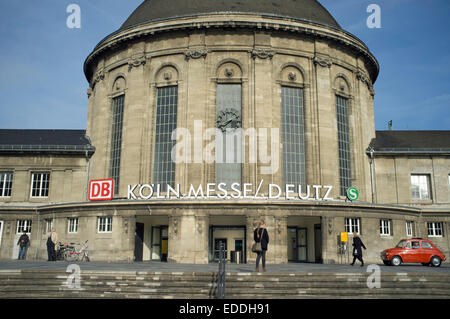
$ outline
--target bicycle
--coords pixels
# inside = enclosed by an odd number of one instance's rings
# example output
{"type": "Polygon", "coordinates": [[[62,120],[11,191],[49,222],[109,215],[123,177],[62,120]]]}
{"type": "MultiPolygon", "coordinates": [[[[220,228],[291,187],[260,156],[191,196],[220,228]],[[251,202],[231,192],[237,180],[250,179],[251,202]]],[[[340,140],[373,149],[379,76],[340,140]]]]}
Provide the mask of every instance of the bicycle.
{"type": "Polygon", "coordinates": [[[88,240],[87,240],[83,243],[80,244],[76,244],[81,246],[79,249],[76,249],[75,246],[67,246],[64,251],[64,259],[67,261],[71,262],[80,260],[80,256],[81,257],[81,261],[85,261],[89,262],[90,261],[88,253],[88,248],[87,244],[88,240]]]}
{"type": "Polygon", "coordinates": [[[60,242],[58,244],[58,249],[56,253],[56,258],[58,261],[62,261],[65,260],[65,250],[69,247],[68,244],[64,244],[60,242]]]}

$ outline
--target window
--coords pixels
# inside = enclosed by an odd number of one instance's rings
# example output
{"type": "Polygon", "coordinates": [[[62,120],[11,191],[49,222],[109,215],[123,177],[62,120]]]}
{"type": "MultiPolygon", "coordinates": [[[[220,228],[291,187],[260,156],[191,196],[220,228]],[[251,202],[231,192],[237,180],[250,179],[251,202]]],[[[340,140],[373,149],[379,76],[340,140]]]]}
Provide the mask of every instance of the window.
{"type": "Polygon", "coordinates": [[[241,184],[242,176],[242,154],[241,150],[242,142],[242,133],[238,130],[241,126],[242,98],[242,84],[217,84],[217,119],[221,119],[217,126],[222,130],[222,151],[216,149],[216,184],[225,183],[228,190],[234,182],[241,184]]]}
{"type": "Polygon", "coordinates": [[[430,176],[428,175],[411,175],[411,182],[412,198],[415,199],[431,199],[430,184],[430,176]]]}
{"type": "Polygon", "coordinates": [[[10,197],[11,195],[12,188],[13,174],[12,172],[0,172],[0,197],[10,197]]]}
{"type": "Polygon", "coordinates": [[[353,233],[355,232],[359,234],[360,232],[360,219],[358,218],[346,218],[345,221],[345,231],[349,233],[353,233]]]}
{"type": "Polygon", "coordinates": [[[411,243],[411,248],[414,249],[419,249],[420,247],[420,242],[418,241],[413,241],[409,242],[411,243]]]}
{"type": "Polygon", "coordinates": [[[414,225],[413,221],[406,221],[406,235],[410,237],[414,236],[413,235],[413,225],[414,225]]]}
{"type": "Polygon", "coordinates": [[[78,231],[78,218],[68,218],[68,233],[77,233],[78,231]]]}
{"type": "Polygon", "coordinates": [[[19,234],[24,232],[25,230],[27,233],[31,233],[31,229],[32,221],[30,220],[18,220],[17,225],[17,233],[19,234]]]}
{"type": "Polygon", "coordinates": [[[381,219],[380,222],[380,235],[387,236],[391,235],[391,221],[387,219],[381,219]]]}
{"type": "Polygon", "coordinates": [[[53,227],[53,220],[51,219],[45,219],[45,233],[49,233],[53,227]]]}
{"type": "Polygon", "coordinates": [[[50,173],[48,172],[40,172],[36,173],[32,173],[31,192],[31,197],[48,197],[49,191],[50,173]]]}
{"type": "Polygon", "coordinates": [[[339,173],[340,179],[340,195],[345,197],[348,188],[351,186],[351,170],[350,147],[349,128],[348,124],[348,120],[347,99],[336,95],[336,108],[337,120],[338,142],[339,173]]]}
{"type": "Polygon", "coordinates": [[[174,186],[175,180],[175,159],[172,160],[172,150],[175,145],[175,141],[171,139],[172,133],[177,127],[178,86],[170,86],[168,87],[162,87],[157,89],[156,129],[155,140],[155,147],[153,177],[153,182],[156,184],[161,184],[161,191],[166,191],[167,185],[174,186]]]}
{"type": "Polygon", "coordinates": [[[123,121],[124,109],[124,100],[125,96],[121,95],[113,99],[113,107],[112,114],[113,118],[112,123],[111,148],[110,159],[110,175],[114,182],[114,194],[117,194],[119,189],[120,168],[121,156],[122,134],[123,121]]]}
{"type": "Polygon", "coordinates": [[[441,222],[431,222],[427,223],[428,232],[428,236],[431,237],[443,237],[443,223],[441,222]]]}
{"type": "Polygon", "coordinates": [[[101,233],[105,233],[112,232],[112,217],[98,217],[98,232],[101,233]]]}
{"type": "Polygon", "coordinates": [[[303,89],[290,87],[282,87],[282,131],[283,153],[283,176],[285,184],[296,184],[305,185],[306,183],[305,168],[305,154],[304,131],[303,89]]]}
{"type": "Polygon", "coordinates": [[[433,249],[433,247],[429,242],[423,241],[422,242],[422,248],[427,249],[433,249]]]}

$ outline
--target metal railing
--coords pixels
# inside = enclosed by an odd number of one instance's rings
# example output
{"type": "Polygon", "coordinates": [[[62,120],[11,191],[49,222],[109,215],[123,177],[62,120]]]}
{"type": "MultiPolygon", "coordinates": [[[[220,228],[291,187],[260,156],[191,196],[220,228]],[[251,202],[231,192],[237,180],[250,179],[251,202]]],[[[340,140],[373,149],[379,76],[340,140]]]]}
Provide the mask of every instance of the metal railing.
{"type": "Polygon", "coordinates": [[[219,250],[219,265],[217,283],[217,299],[225,299],[225,288],[226,262],[226,254],[225,247],[224,243],[220,243],[219,250]]]}

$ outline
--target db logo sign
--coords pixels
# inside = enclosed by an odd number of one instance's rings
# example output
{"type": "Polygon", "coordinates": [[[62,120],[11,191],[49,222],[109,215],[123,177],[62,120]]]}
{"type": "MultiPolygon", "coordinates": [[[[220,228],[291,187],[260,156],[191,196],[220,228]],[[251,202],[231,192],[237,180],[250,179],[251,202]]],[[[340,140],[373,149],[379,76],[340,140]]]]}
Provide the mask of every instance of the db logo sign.
{"type": "Polygon", "coordinates": [[[97,201],[112,200],[114,192],[114,183],[113,179],[105,179],[103,180],[93,180],[89,182],[89,193],[88,197],[89,201],[97,201]]]}

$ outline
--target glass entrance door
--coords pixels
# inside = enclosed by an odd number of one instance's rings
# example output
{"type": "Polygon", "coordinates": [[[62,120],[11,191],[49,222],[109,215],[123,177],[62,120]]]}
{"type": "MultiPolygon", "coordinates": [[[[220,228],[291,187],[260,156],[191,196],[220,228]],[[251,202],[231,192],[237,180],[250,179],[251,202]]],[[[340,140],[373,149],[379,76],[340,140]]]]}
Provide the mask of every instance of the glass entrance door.
{"type": "Polygon", "coordinates": [[[307,262],[307,229],[305,228],[298,228],[297,230],[298,244],[298,250],[297,248],[298,253],[297,260],[300,262],[307,262]]]}
{"type": "Polygon", "coordinates": [[[295,262],[307,262],[307,229],[305,228],[292,227],[288,227],[287,238],[288,261],[295,262]]]}
{"type": "Polygon", "coordinates": [[[246,263],[246,240],[245,236],[246,232],[246,226],[219,226],[211,225],[209,229],[209,262],[218,262],[219,258],[219,253],[220,243],[224,244],[225,253],[226,257],[229,262],[238,262],[237,258],[239,258],[239,263],[246,263]]]}
{"type": "Polygon", "coordinates": [[[152,226],[151,243],[151,261],[167,261],[168,251],[168,226],[152,226]]]}
{"type": "Polygon", "coordinates": [[[297,229],[294,227],[288,227],[288,236],[287,240],[288,252],[288,261],[295,262],[297,261],[297,229]]]}

